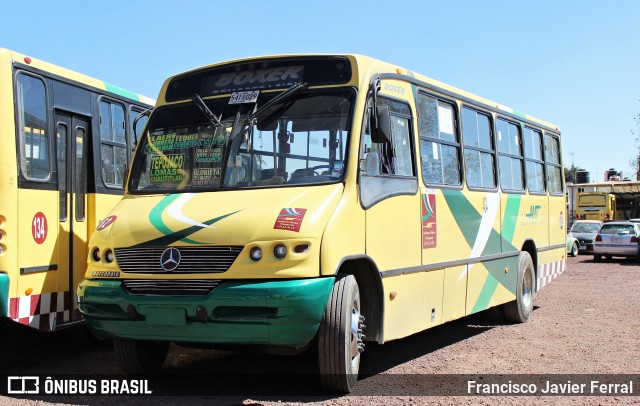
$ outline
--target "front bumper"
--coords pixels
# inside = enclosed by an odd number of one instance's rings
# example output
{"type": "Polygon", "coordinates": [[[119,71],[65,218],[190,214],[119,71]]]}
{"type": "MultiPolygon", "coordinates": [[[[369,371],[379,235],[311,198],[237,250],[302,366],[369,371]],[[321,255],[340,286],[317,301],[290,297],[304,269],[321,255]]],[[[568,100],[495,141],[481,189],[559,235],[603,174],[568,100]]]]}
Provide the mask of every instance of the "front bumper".
{"type": "Polygon", "coordinates": [[[133,339],[222,344],[247,344],[281,346],[300,349],[313,338],[319,326],[334,282],[334,277],[309,279],[266,281],[222,281],[210,294],[198,296],[143,295],[132,294],[125,290],[120,280],[83,280],[78,288],[79,308],[93,332],[100,337],[116,337],[133,339]]]}

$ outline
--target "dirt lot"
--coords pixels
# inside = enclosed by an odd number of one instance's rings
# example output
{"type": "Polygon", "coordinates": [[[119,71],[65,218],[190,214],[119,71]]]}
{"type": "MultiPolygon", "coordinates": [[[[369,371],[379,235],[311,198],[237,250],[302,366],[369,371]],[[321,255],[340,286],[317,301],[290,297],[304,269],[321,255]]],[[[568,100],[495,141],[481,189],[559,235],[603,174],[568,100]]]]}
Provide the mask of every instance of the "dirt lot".
{"type": "MultiPolygon", "coordinates": [[[[480,315],[453,322],[382,346],[367,344],[361,367],[361,375],[354,395],[340,397],[321,394],[314,376],[314,353],[293,357],[213,351],[172,346],[162,377],[166,380],[185,380],[191,373],[212,376],[213,394],[216,386],[224,396],[213,396],[211,387],[205,395],[162,397],[106,396],[50,397],[0,397],[0,404],[28,404],[59,403],[82,404],[198,404],[283,404],[444,404],[640,404],[640,353],[640,321],[636,313],[640,305],[640,263],[621,259],[595,264],[591,255],[568,259],[567,271],[537,294],[533,318],[528,324],[516,325],[493,322],[480,315]],[[567,380],[576,381],[599,374],[630,374],[634,382],[634,396],[524,397],[422,396],[437,383],[434,379],[449,380],[450,393],[457,394],[470,378],[479,374],[506,384],[510,380],[532,383],[550,374],[568,374],[567,380]],[[234,374],[227,380],[219,378],[229,373],[234,374]],[[451,383],[457,379],[465,382],[451,383]]],[[[78,330],[47,334],[36,333],[28,329],[13,328],[2,336],[0,365],[4,375],[22,375],[68,374],[77,379],[96,374],[120,374],[119,365],[109,344],[96,345],[87,342],[78,330]]]]}

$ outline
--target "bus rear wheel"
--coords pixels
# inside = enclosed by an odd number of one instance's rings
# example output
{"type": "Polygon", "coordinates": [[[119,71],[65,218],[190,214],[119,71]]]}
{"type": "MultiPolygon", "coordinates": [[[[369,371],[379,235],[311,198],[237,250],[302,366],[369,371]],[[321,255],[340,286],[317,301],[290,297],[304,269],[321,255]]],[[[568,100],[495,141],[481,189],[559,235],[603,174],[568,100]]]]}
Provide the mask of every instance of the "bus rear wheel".
{"type": "Polygon", "coordinates": [[[160,369],[166,358],[170,342],[143,341],[117,338],[114,341],[114,346],[122,367],[127,374],[135,375],[152,373],[160,369]]]}
{"type": "Polygon", "coordinates": [[[321,378],[321,383],[324,389],[332,392],[347,393],[351,391],[357,380],[361,356],[364,346],[363,341],[364,318],[361,314],[361,303],[358,285],[353,275],[339,275],[334,285],[319,329],[318,346],[319,367],[321,378]]]}
{"type": "Polygon", "coordinates": [[[525,251],[521,251],[519,257],[518,274],[517,278],[516,295],[516,300],[505,304],[504,310],[507,320],[519,323],[523,323],[528,321],[532,314],[535,295],[535,274],[533,262],[529,253],[525,251]]]}

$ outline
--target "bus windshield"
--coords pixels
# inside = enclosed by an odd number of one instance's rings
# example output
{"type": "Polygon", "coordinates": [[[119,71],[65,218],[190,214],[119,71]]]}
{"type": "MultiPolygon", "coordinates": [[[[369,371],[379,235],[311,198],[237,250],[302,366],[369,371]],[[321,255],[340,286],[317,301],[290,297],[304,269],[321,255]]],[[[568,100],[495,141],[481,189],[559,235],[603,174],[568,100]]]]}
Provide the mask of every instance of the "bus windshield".
{"type": "Polygon", "coordinates": [[[277,97],[278,93],[262,93],[248,103],[236,101],[250,98],[235,94],[228,97],[205,100],[206,107],[213,117],[194,102],[165,106],[155,111],[141,140],[131,171],[129,191],[135,193],[186,191],[192,192],[335,182],[344,177],[345,159],[356,91],[350,89],[298,90],[285,97],[277,97]]]}

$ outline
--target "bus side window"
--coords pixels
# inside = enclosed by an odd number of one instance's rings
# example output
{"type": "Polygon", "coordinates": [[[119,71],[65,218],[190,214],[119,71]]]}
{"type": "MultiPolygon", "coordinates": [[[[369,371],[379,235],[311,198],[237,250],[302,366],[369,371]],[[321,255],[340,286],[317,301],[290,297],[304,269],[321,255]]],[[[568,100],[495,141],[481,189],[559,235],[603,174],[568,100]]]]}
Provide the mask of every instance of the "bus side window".
{"type": "Polygon", "coordinates": [[[543,161],[542,146],[542,135],[540,131],[525,127],[524,134],[525,169],[526,173],[526,182],[530,192],[539,193],[545,192],[545,185],[543,161]]]}
{"type": "Polygon", "coordinates": [[[503,190],[524,191],[522,142],[519,125],[507,121],[503,119],[496,119],[497,140],[499,157],[500,185],[503,190]]]}
{"type": "MultiPolygon", "coordinates": [[[[411,177],[415,176],[413,161],[413,155],[411,131],[410,110],[408,105],[387,99],[379,98],[377,103],[385,103],[390,107],[391,113],[391,139],[387,142],[375,143],[371,141],[371,136],[369,124],[369,120],[365,119],[367,124],[363,138],[362,159],[365,159],[367,153],[377,153],[379,157],[380,170],[377,172],[383,176],[407,176],[411,177]]],[[[368,115],[372,114],[372,110],[368,109],[368,115]]]]}
{"type": "Polygon", "coordinates": [[[495,150],[493,140],[491,133],[491,120],[490,116],[466,107],[462,109],[462,128],[464,141],[465,173],[468,187],[473,188],[496,188],[495,171],[495,150]]]}
{"type": "Polygon", "coordinates": [[[107,186],[118,188],[122,188],[124,178],[127,165],[126,130],[125,123],[124,107],[120,104],[113,103],[103,99],[100,103],[100,145],[102,168],[102,179],[107,186]]]}
{"type": "Polygon", "coordinates": [[[545,153],[546,168],[548,179],[548,186],[550,193],[557,194],[563,192],[562,177],[562,171],[560,157],[560,150],[558,138],[545,132],[545,143],[544,147],[545,153]]]}
{"type": "Polygon", "coordinates": [[[459,159],[460,153],[460,146],[458,133],[456,128],[455,111],[453,105],[436,99],[419,92],[416,99],[418,114],[418,129],[420,140],[420,152],[422,163],[422,172],[425,183],[432,184],[461,185],[460,163],[459,159]]]}
{"type": "Polygon", "coordinates": [[[47,181],[51,178],[50,145],[46,96],[46,89],[43,81],[32,76],[19,74],[16,81],[17,85],[18,125],[20,148],[20,169],[26,180],[47,181]]]}

